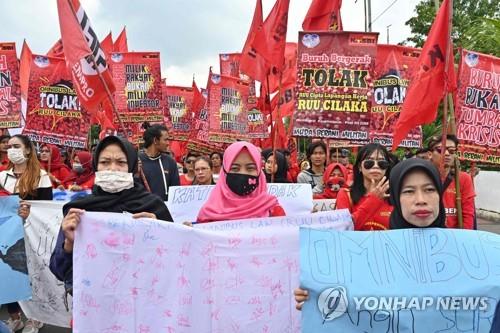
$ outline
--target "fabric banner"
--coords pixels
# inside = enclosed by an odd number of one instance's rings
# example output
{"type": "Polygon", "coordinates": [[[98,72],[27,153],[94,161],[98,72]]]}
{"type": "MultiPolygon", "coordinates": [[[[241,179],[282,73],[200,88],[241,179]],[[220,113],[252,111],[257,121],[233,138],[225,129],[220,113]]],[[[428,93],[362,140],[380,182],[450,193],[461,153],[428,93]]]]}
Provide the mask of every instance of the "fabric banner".
{"type": "Polygon", "coordinates": [[[296,311],[292,293],[299,282],[299,226],[310,225],[346,230],[352,228],[349,213],[340,212],[292,217],[247,220],[231,224],[227,222],[208,223],[204,230],[148,219],[133,220],[130,215],[105,213],[84,213],[76,239],[74,253],[74,333],[114,332],[300,332],[300,312],[296,311]]]}
{"type": "Polygon", "coordinates": [[[238,78],[240,78],[240,65],[241,53],[231,53],[227,54],[219,54],[220,72],[221,75],[226,76],[230,76],[238,78]]]}
{"type": "Polygon", "coordinates": [[[25,231],[26,250],[28,267],[33,293],[32,300],[20,302],[21,307],[28,318],[35,319],[47,324],[63,327],[70,327],[70,322],[72,317],[71,310],[72,299],[68,294],[68,305],[71,309],[67,311],[64,302],[64,298],[65,290],[63,282],[59,281],[52,273],[49,268],[50,258],[55,246],[62,219],[63,219],[62,208],[63,203],[48,201],[30,201],[31,206],[30,214],[24,227],[25,231]]]}
{"type": "Polygon", "coordinates": [[[462,50],[459,78],[459,88],[457,94],[457,104],[456,108],[457,118],[457,136],[460,141],[458,152],[459,159],[500,165],[500,65],[500,59],[492,56],[466,50],[462,50]]]}
{"type": "MultiPolygon", "coordinates": [[[[393,128],[398,118],[406,94],[407,88],[412,78],[421,50],[408,47],[393,45],[385,45],[379,44],[377,47],[377,55],[375,67],[375,76],[371,103],[370,140],[381,144],[387,147],[392,147],[393,128]]],[[[422,128],[419,126],[411,130],[407,136],[399,145],[400,147],[417,148],[422,147],[422,128]]]]}
{"type": "MultiPolygon", "coordinates": [[[[195,185],[193,186],[175,186],[169,188],[169,195],[167,205],[175,223],[190,222],[195,222],[198,215],[199,211],[208,198],[215,185],[195,185]]],[[[276,196],[279,203],[285,211],[287,215],[306,214],[311,212],[313,208],[312,201],[312,190],[310,184],[283,184],[273,183],[267,185],[268,193],[276,196]]]]}
{"type": "Polygon", "coordinates": [[[369,142],[369,129],[371,100],[370,96],[373,88],[373,73],[376,54],[377,33],[348,32],[319,32],[315,33],[299,32],[297,75],[296,102],[293,130],[293,136],[327,138],[345,140],[363,144],[369,142]]]}
{"type": "Polygon", "coordinates": [[[8,196],[4,197],[0,197],[0,275],[2,283],[0,290],[0,304],[4,304],[21,300],[29,299],[32,295],[28,273],[23,226],[21,218],[18,216],[19,200],[17,196],[8,196]]]}
{"type": "MultiPolygon", "coordinates": [[[[150,123],[159,123],[163,122],[163,114],[160,55],[159,52],[130,52],[126,53],[112,53],[110,65],[114,82],[116,86],[116,91],[114,95],[115,104],[126,129],[128,140],[136,144],[143,141],[142,136],[143,130],[141,126],[146,121],[150,123]]],[[[118,120],[115,115],[114,123],[118,126],[118,120]]]]}
{"type": "Polygon", "coordinates": [[[21,97],[19,67],[16,52],[15,43],[0,43],[0,128],[17,128],[21,127],[21,97]]]}
{"type": "Polygon", "coordinates": [[[23,134],[28,135],[33,141],[78,148],[82,149],[87,147],[88,132],[90,127],[90,115],[81,105],[76,92],[73,87],[72,78],[67,69],[65,60],[61,58],[56,58],[37,55],[33,55],[30,74],[26,122],[23,134]]]}
{"type": "Polygon", "coordinates": [[[243,140],[247,138],[248,122],[248,110],[250,87],[249,82],[236,78],[214,74],[211,74],[207,85],[208,95],[209,125],[209,141],[218,142],[231,143],[237,140],[243,140]]]}
{"type": "Polygon", "coordinates": [[[302,322],[303,332],[341,332],[345,333],[374,332],[424,333],[433,332],[468,332],[489,333],[497,302],[500,298],[500,278],[499,253],[500,236],[491,233],[465,230],[427,229],[411,229],[392,231],[362,232],[341,232],[301,228],[300,239],[301,287],[309,291],[309,300],[305,302],[302,311],[302,322]]]}
{"type": "Polygon", "coordinates": [[[171,124],[171,130],[169,134],[173,140],[180,141],[188,141],[191,133],[193,118],[192,111],[193,91],[192,87],[167,86],[163,85],[162,90],[163,88],[164,101],[166,98],[165,108],[166,116],[171,124]]]}

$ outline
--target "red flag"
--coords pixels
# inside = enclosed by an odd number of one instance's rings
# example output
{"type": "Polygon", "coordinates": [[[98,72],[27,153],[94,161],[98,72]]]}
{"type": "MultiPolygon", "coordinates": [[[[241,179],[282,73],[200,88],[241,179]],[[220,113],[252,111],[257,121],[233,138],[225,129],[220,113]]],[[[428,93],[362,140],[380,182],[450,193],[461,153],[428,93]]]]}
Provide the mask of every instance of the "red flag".
{"type": "Polygon", "coordinates": [[[335,31],[343,31],[340,9],[342,4],[342,0],[313,0],[304,20],[302,26],[303,30],[308,31],[326,30],[335,31]]]}
{"type": "Polygon", "coordinates": [[[66,59],[66,63],[72,75],[76,91],[81,104],[89,111],[94,112],[102,101],[109,98],[109,93],[115,92],[115,87],[109,70],[104,51],[101,49],[99,41],[90,24],[89,19],[79,1],[80,0],[57,0],[60,27],[63,45],[66,59]]]}
{"type": "Polygon", "coordinates": [[[101,42],[101,47],[104,51],[108,59],[108,55],[113,52],[114,44],[113,46],[112,33],[111,31],[101,42]]]}
{"type": "Polygon", "coordinates": [[[254,14],[250,30],[248,34],[247,39],[243,48],[240,63],[240,71],[246,74],[252,78],[259,81],[264,82],[266,78],[267,69],[265,59],[259,54],[255,50],[252,46],[256,35],[259,29],[263,23],[262,4],[262,0],[257,0],[254,14]]]}
{"type": "Polygon", "coordinates": [[[287,24],[288,20],[289,0],[277,0],[269,15],[264,22],[261,29],[258,31],[252,44],[257,54],[260,54],[266,61],[268,69],[269,67],[273,71],[282,71],[284,64],[284,55],[286,42],[287,24]]]}
{"type": "Polygon", "coordinates": [[[28,45],[25,40],[24,40],[20,58],[20,81],[21,97],[25,100],[27,100],[29,85],[30,71],[32,59],[32,53],[28,45]]]}
{"type": "Polygon", "coordinates": [[[269,86],[270,84],[269,93],[276,92],[279,88],[279,81],[281,75],[281,83],[282,87],[296,84],[297,68],[297,43],[286,43],[285,52],[285,63],[282,75],[278,72],[270,73],[269,78],[269,86]]]}
{"type": "Polygon", "coordinates": [[[46,55],[50,57],[58,57],[63,58],[64,56],[64,51],[63,46],[62,39],[59,39],[51,48],[47,53],[46,55]]]}
{"type": "Polygon", "coordinates": [[[398,147],[399,143],[403,140],[411,129],[419,125],[430,123],[436,119],[438,106],[445,93],[451,90],[455,87],[455,83],[450,81],[454,78],[454,70],[452,52],[449,55],[449,61],[448,78],[445,72],[445,61],[447,49],[447,45],[450,39],[449,23],[450,5],[450,0],[445,0],[440,7],[418,60],[416,73],[414,78],[408,89],[399,117],[394,129],[393,150],[398,147]]]}
{"type": "Polygon", "coordinates": [[[115,41],[113,47],[113,51],[116,52],[122,52],[120,53],[128,52],[128,44],[127,40],[126,27],[124,27],[122,31],[118,37],[115,41]]]}
{"type": "Polygon", "coordinates": [[[193,97],[191,111],[194,115],[198,112],[205,106],[206,100],[205,98],[200,91],[197,86],[195,80],[193,80],[192,85],[193,93],[193,97]]]}

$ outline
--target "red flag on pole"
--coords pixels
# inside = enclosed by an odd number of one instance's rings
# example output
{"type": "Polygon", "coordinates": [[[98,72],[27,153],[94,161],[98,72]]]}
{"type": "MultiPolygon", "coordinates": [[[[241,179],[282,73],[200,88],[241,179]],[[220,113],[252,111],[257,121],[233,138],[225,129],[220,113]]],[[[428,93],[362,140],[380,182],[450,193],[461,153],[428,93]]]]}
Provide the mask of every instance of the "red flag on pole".
{"type": "Polygon", "coordinates": [[[262,82],[265,81],[266,74],[267,70],[265,61],[260,54],[257,54],[255,50],[252,46],[256,35],[259,29],[263,23],[262,4],[262,0],[257,0],[253,18],[251,26],[248,34],[247,39],[243,48],[240,63],[240,71],[244,73],[254,79],[262,82]]]}
{"type": "Polygon", "coordinates": [[[303,30],[308,31],[321,30],[342,31],[343,29],[341,17],[340,10],[342,4],[342,0],[313,0],[304,20],[302,26],[303,30]]]}
{"type": "Polygon", "coordinates": [[[32,53],[28,45],[25,40],[24,40],[20,58],[20,81],[21,97],[25,100],[27,100],[29,85],[30,71],[32,59],[32,53]]]}
{"type": "Polygon", "coordinates": [[[261,55],[266,61],[268,68],[279,71],[283,71],[284,61],[284,56],[286,41],[287,26],[288,20],[289,0],[277,0],[269,15],[264,22],[261,29],[258,31],[252,44],[257,53],[261,55]]]}
{"type": "Polygon", "coordinates": [[[72,75],[74,84],[76,90],[81,104],[89,111],[94,112],[102,101],[110,98],[111,94],[115,89],[106,59],[105,54],[101,47],[98,39],[90,24],[89,19],[79,1],[80,0],[57,0],[60,27],[63,45],[66,59],[66,63],[72,75]]]}
{"type": "Polygon", "coordinates": [[[47,53],[46,55],[50,57],[58,57],[63,58],[64,56],[64,51],[63,46],[62,39],[57,40],[55,43],[47,53]]]}
{"type": "Polygon", "coordinates": [[[112,37],[112,32],[110,32],[101,42],[101,47],[104,51],[106,55],[107,59],[108,57],[108,55],[113,52],[114,47],[112,37]]]}
{"type": "Polygon", "coordinates": [[[122,31],[118,37],[115,41],[113,47],[113,51],[116,52],[122,52],[120,53],[128,52],[128,44],[127,40],[126,27],[124,27],[122,31]]]}
{"type": "Polygon", "coordinates": [[[454,89],[457,85],[453,82],[454,76],[453,55],[451,51],[449,55],[449,66],[447,71],[445,70],[447,47],[450,40],[449,22],[450,14],[450,0],[444,0],[437,14],[421,53],[418,60],[416,73],[414,78],[408,89],[399,117],[394,129],[393,150],[398,147],[399,143],[403,140],[411,129],[419,125],[430,123],[436,119],[438,106],[445,93],[454,89]]]}

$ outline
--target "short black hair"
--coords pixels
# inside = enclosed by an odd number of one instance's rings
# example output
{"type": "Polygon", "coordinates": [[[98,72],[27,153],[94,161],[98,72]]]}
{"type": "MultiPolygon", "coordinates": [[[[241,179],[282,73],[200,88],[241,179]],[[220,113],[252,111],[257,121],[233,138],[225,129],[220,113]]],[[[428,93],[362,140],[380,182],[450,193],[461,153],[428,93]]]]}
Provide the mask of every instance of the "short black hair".
{"type": "Polygon", "coordinates": [[[158,124],[150,125],[149,123],[145,122],[142,126],[145,130],[143,134],[144,146],[146,148],[150,147],[154,142],[154,139],[158,139],[162,136],[162,132],[168,132],[168,130],[164,125],[158,124]]]}
{"type": "Polygon", "coordinates": [[[321,147],[325,153],[326,155],[327,151],[327,147],[324,141],[316,141],[309,144],[309,145],[306,152],[307,159],[310,160],[310,158],[317,147],[321,147]]]}
{"type": "Polygon", "coordinates": [[[6,139],[10,139],[11,137],[10,135],[6,134],[2,135],[0,135],[0,142],[6,139]]]}
{"type": "Polygon", "coordinates": [[[184,161],[188,161],[186,160],[190,157],[193,157],[198,158],[200,155],[198,153],[191,151],[189,151],[186,155],[184,159],[184,161]]]}
{"type": "Polygon", "coordinates": [[[422,148],[418,149],[415,153],[415,155],[416,155],[429,152],[431,150],[428,148],[422,148]]]}
{"type": "Polygon", "coordinates": [[[210,160],[213,156],[214,155],[218,155],[222,163],[223,159],[223,154],[220,152],[212,152],[211,154],[210,152],[209,158],[210,156],[210,160]]]}
{"type": "Polygon", "coordinates": [[[337,147],[331,147],[330,150],[330,156],[336,156],[338,151],[340,157],[349,157],[350,153],[350,152],[348,149],[344,148],[341,149],[337,147]]]}
{"type": "MultiPolygon", "coordinates": [[[[430,139],[427,146],[428,149],[431,150],[440,143],[442,142],[442,136],[434,136],[430,138],[430,139]]],[[[459,143],[459,141],[456,135],[451,134],[447,134],[446,136],[446,140],[448,140],[453,141],[456,147],[458,147],[459,143]]]]}

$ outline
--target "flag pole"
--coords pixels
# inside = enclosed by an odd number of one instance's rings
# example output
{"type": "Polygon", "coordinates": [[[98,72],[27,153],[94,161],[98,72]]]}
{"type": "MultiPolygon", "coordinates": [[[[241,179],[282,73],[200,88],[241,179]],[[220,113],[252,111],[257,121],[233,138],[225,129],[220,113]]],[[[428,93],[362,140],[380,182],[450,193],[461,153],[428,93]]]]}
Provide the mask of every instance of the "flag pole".
{"type": "MultiPolygon", "coordinates": [[[[266,93],[265,104],[269,106],[270,113],[271,133],[271,141],[273,156],[273,161],[275,158],[274,154],[275,152],[275,138],[276,134],[275,127],[273,123],[272,108],[270,101],[270,95],[269,88],[270,90],[269,73],[269,69],[266,73],[266,83],[267,81],[266,89],[266,93]]],[[[271,173],[271,183],[274,182],[274,173],[271,173]]],[[[279,107],[279,100],[278,102],[278,109],[279,107]]],[[[274,169],[274,162],[272,168],[274,169]]]]}

